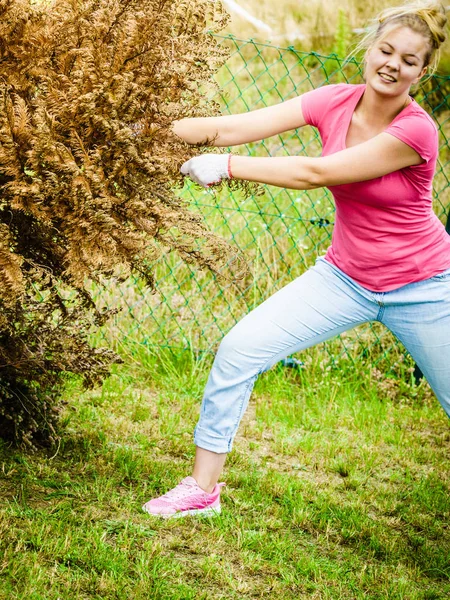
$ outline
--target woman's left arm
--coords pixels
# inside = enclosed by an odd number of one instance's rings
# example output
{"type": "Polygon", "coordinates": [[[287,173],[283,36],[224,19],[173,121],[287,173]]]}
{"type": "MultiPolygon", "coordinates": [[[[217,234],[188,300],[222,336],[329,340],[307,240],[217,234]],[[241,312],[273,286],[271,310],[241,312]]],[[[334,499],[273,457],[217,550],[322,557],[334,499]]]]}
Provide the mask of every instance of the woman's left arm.
{"type": "MultiPolygon", "coordinates": [[[[230,175],[236,179],[257,182],[287,188],[305,190],[364,181],[376,178],[412,165],[418,165],[424,161],[414,149],[391,134],[381,133],[370,140],[327,156],[314,158],[306,157],[271,157],[265,158],[231,155],[228,165],[228,173],[223,175],[222,179],[230,175]]],[[[202,168],[206,157],[226,158],[223,155],[204,155],[193,158],[182,166],[182,172],[206,187],[217,182],[217,177],[211,181],[202,177],[202,168]]]]}

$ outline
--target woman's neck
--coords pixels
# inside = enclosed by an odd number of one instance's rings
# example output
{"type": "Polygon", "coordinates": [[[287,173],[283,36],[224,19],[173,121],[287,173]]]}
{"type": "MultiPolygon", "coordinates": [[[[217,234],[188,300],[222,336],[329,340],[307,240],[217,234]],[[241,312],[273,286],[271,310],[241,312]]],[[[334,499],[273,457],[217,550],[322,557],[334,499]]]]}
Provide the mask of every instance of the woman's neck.
{"type": "Polygon", "coordinates": [[[408,94],[400,96],[390,97],[382,96],[367,86],[363,95],[356,109],[359,117],[365,121],[373,124],[388,125],[411,101],[408,94]]]}

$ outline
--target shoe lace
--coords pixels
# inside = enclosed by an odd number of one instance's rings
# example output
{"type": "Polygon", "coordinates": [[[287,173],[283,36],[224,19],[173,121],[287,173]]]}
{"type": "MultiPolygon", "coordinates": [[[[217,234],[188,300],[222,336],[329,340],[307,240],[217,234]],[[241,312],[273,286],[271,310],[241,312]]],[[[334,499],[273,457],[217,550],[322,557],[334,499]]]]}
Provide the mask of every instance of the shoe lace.
{"type": "Polygon", "coordinates": [[[174,500],[178,499],[183,496],[187,492],[186,488],[189,488],[193,486],[190,486],[183,482],[181,482],[174,488],[170,490],[165,494],[161,497],[169,500],[174,500]]]}

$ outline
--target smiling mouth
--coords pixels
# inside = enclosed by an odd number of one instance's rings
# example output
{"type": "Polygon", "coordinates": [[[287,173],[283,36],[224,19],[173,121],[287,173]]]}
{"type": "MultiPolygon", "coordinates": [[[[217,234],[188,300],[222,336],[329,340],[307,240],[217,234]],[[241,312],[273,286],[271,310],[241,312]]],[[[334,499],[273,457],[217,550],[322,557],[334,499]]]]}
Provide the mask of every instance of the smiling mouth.
{"type": "Polygon", "coordinates": [[[393,76],[380,72],[378,74],[382,80],[389,83],[393,83],[397,81],[393,76]]]}

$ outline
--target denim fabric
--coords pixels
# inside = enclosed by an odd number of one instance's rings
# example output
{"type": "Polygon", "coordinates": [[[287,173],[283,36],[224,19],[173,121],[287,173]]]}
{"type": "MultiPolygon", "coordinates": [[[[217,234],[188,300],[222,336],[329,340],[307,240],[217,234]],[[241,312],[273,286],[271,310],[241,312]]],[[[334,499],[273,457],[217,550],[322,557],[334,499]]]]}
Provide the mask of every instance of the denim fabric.
{"type": "Polygon", "coordinates": [[[333,265],[320,258],[313,267],[272,296],[242,319],[224,338],[219,348],[206,386],[199,421],[195,430],[194,442],[197,446],[218,453],[229,452],[257,376],[285,357],[317,344],[365,322],[378,321],[388,327],[407,349],[422,371],[448,416],[450,416],[450,270],[426,280],[410,284],[389,292],[373,292],[362,287],[333,265]]]}

